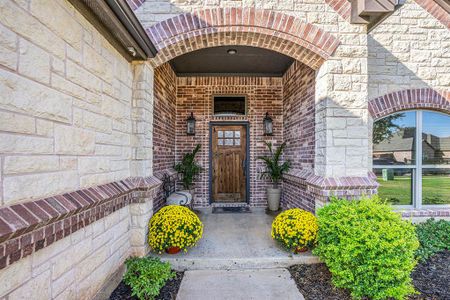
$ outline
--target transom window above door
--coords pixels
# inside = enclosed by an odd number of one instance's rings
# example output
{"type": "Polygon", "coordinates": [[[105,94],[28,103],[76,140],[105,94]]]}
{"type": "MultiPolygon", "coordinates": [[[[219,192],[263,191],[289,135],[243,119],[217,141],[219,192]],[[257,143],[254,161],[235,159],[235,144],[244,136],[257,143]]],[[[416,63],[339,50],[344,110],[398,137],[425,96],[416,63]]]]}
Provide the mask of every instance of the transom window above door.
{"type": "Polygon", "coordinates": [[[234,115],[246,115],[246,96],[235,96],[231,95],[229,96],[213,96],[213,111],[214,115],[221,115],[225,116],[229,115],[233,116],[234,115]]]}
{"type": "Polygon", "coordinates": [[[450,115],[436,112],[420,110],[395,113],[378,120],[374,123],[373,134],[373,170],[377,176],[377,180],[380,185],[378,191],[381,198],[386,199],[393,204],[418,208],[425,206],[435,206],[450,205],[450,115]]]}

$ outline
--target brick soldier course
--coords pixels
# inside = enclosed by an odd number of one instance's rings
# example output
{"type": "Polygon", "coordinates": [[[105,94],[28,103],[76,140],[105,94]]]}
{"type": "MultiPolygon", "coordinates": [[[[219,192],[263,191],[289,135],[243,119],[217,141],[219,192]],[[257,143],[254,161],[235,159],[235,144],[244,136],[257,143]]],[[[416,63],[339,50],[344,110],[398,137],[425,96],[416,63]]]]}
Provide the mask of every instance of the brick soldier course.
{"type": "MultiPolygon", "coordinates": [[[[265,189],[268,183],[257,176],[263,165],[254,158],[266,152],[263,141],[287,142],[285,157],[292,160],[293,168],[283,181],[282,207],[300,207],[313,212],[328,201],[331,196],[355,197],[377,193],[377,184],[371,161],[371,134],[373,121],[391,113],[407,109],[430,109],[450,114],[450,16],[435,0],[407,0],[368,32],[366,24],[351,24],[351,2],[346,0],[242,1],[162,1],[128,0],[130,7],[159,53],[146,61],[129,61],[69,1],[22,1],[6,0],[0,3],[0,187],[0,298],[91,299],[129,255],[145,255],[149,250],[146,243],[147,223],[152,214],[164,204],[161,183],[162,173],[174,174],[172,166],[198,142],[203,146],[198,160],[205,169],[195,181],[196,207],[209,206],[209,142],[208,129],[211,121],[248,121],[250,131],[250,206],[265,206],[265,189]],[[180,77],[171,69],[170,60],[183,54],[210,47],[233,45],[260,47],[289,56],[295,61],[282,77],[223,76],[205,77],[180,77]],[[248,96],[248,115],[236,117],[219,117],[212,114],[212,96],[216,94],[239,94],[248,96]],[[274,118],[274,136],[262,136],[262,119],[267,111],[274,118]],[[192,111],[197,119],[197,136],[185,135],[186,118],[192,111]]],[[[404,216],[450,216],[448,208],[402,211],[404,216]]]]}

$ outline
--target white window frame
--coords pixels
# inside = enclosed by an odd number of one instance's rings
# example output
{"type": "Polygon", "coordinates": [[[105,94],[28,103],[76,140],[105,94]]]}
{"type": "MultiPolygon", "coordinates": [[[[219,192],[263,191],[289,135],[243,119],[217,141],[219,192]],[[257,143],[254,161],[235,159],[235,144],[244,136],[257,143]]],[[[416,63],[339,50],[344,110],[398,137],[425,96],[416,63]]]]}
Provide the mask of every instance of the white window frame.
{"type": "MultiPolygon", "coordinates": [[[[436,208],[446,208],[450,207],[450,204],[422,204],[422,173],[423,169],[430,169],[434,168],[443,169],[450,169],[450,165],[423,164],[422,147],[423,115],[424,110],[406,110],[397,113],[406,112],[416,112],[416,117],[415,121],[416,128],[415,135],[416,133],[415,150],[415,165],[373,165],[372,169],[413,169],[412,182],[412,205],[393,205],[397,208],[402,209],[406,208],[409,209],[436,208]]],[[[450,117],[450,115],[441,112],[433,111],[428,111],[435,113],[442,114],[450,117]]],[[[388,115],[375,120],[374,123],[388,116],[388,115]]]]}

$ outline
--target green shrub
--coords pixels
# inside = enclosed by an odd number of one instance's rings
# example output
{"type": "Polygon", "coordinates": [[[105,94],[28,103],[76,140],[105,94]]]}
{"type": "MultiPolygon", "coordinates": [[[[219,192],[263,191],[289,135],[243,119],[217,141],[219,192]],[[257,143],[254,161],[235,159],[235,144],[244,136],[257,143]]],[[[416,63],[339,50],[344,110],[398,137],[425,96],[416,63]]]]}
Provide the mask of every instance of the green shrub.
{"type": "Polygon", "coordinates": [[[416,230],[420,245],[416,252],[416,255],[419,260],[423,261],[427,259],[431,256],[440,251],[446,250],[450,250],[450,221],[441,220],[437,221],[433,219],[428,219],[426,222],[417,224],[416,226],[416,230]]]}
{"type": "Polygon", "coordinates": [[[408,221],[402,220],[400,215],[391,211],[391,207],[383,203],[376,196],[371,199],[365,198],[358,200],[333,199],[330,204],[317,211],[319,229],[316,249],[314,251],[327,266],[332,274],[332,280],[335,286],[350,289],[353,298],[358,299],[365,297],[373,299],[384,299],[388,298],[401,299],[415,292],[412,284],[410,275],[416,263],[414,254],[419,245],[414,226],[408,221]]]}
{"type": "Polygon", "coordinates": [[[126,260],[126,264],[127,270],[124,276],[124,281],[132,290],[132,296],[136,296],[138,299],[145,300],[154,299],[159,293],[161,288],[165,285],[166,281],[174,277],[175,273],[171,269],[170,263],[162,262],[157,258],[145,257],[141,258],[133,257],[126,260]]]}

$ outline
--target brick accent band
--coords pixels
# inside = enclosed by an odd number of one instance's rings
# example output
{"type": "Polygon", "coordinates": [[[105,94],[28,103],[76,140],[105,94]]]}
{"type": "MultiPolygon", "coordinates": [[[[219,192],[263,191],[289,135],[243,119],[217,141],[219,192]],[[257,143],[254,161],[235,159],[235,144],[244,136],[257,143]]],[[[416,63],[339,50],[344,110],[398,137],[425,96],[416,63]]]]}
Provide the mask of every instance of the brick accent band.
{"type": "Polygon", "coordinates": [[[415,0],[417,4],[418,4],[445,26],[450,29],[450,14],[441,6],[433,0],[415,0]]]}
{"type": "Polygon", "coordinates": [[[387,94],[376,98],[369,101],[369,111],[373,118],[377,119],[399,111],[411,109],[431,109],[445,112],[450,114],[450,91],[445,91],[439,92],[430,88],[423,88],[421,89],[408,89],[387,94]]]}
{"type": "Polygon", "coordinates": [[[145,1],[146,0],[126,0],[126,1],[130,7],[133,11],[140,7],[145,1]]]}
{"type": "Polygon", "coordinates": [[[334,36],[312,24],[306,23],[300,19],[283,13],[260,9],[248,8],[218,8],[200,10],[190,13],[181,14],[156,24],[146,29],[147,33],[159,52],[157,56],[152,61],[156,67],[180,55],[207,47],[230,45],[245,45],[264,48],[279,52],[292,57],[304,63],[315,70],[327,59],[331,56],[339,44],[339,40],[334,36]]]}
{"type": "Polygon", "coordinates": [[[135,177],[73,192],[1,208],[0,213],[0,269],[4,268],[18,260],[35,252],[108,215],[132,203],[140,203],[145,198],[154,198],[161,183],[159,179],[152,177],[143,178],[135,177]]]}
{"type": "Polygon", "coordinates": [[[339,14],[343,19],[348,21],[350,20],[351,10],[351,2],[347,0],[325,0],[325,2],[339,14]]]}

